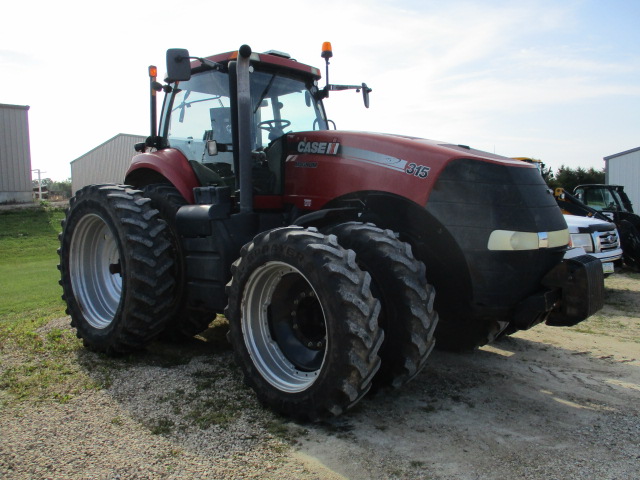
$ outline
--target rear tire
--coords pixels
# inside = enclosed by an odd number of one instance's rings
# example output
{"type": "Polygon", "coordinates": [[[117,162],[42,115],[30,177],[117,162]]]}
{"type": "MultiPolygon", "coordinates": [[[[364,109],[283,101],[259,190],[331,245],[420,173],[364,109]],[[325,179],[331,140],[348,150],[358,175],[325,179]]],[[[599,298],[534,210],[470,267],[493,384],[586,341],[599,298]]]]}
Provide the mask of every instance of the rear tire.
{"type": "Polygon", "coordinates": [[[125,353],[143,348],[162,331],[173,308],[171,300],[175,285],[167,226],[140,191],[125,186],[111,185],[91,185],[80,190],[70,201],[70,206],[62,223],[60,258],[61,284],[72,326],[88,348],[109,354],[125,353]]]}
{"type": "Polygon", "coordinates": [[[356,264],[354,252],[342,249],[333,236],[328,237],[315,231],[296,227],[285,227],[259,234],[241,250],[240,257],[232,267],[233,277],[227,288],[230,302],[225,312],[230,324],[230,338],[236,359],[244,373],[246,383],[255,390],[260,401],[280,413],[295,417],[315,420],[327,416],[338,415],[358,402],[370,390],[372,379],[381,364],[377,354],[384,336],[378,326],[379,302],[371,295],[369,274],[361,271],[356,264]]]}
{"type": "Polygon", "coordinates": [[[370,273],[372,280],[372,292],[381,302],[380,324],[385,333],[385,339],[380,352],[382,365],[374,380],[374,388],[386,387],[399,388],[417,375],[424,366],[434,345],[434,331],[439,318],[433,308],[435,291],[427,282],[424,264],[414,258],[409,244],[400,241],[392,231],[380,229],[374,225],[351,222],[330,228],[327,233],[335,234],[341,246],[356,251],[356,261],[361,268],[370,273]]]}
{"type": "Polygon", "coordinates": [[[164,340],[171,341],[178,341],[190,338],[207,329],[209,325],[215,318],[215,313],[189,308],[188,303],[188,291],[186,273],[185,258],[180,238],[176,229],[176,216],[178,209],[188,203],[174,186],[170,184],[153,184],[143,187],[143,194],[150,199],[153,207],[159,210],[161,218],[167,223],[172,246],[172,256],[175,266],[177,286],[173,301],[177,307],[161,335],[164,340]]]}
{"type": "Polygon", "coordinates": [[[634,225],[630,220],[626,219],[620,222],[618,227],[621,239],[621,244],[623,251],[623,261],[627,266],[636,271],[640,271],[640,234],[636,225],[634,225]]]}

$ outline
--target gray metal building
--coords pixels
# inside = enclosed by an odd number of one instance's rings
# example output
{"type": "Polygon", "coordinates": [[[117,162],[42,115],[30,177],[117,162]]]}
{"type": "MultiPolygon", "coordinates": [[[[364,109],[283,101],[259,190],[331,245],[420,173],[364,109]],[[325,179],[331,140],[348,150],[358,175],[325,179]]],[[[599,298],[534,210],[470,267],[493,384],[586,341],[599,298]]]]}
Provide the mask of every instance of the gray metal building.
{"type": "Polygon", "coordinates": [[[21,203],[32,202],[31,162],[30,151],[28,116],[29,106],[24,106],[0,104],[0,204],[7,203],[21,203]]]}
{"type": "Polygon", "coordinates": [[[632,149],[605,157],[605,183],[613,185],[623,185],[625,190],[633,205],[636,213],[640,210],[640,147],[632,149]]]}
{"type": "Polygon", "coordinates": [[[121,133],[112,138],[71,162],[72,191],[74,192],[87,185],[101,183],[122,183],[132,157],[138,153],[134,151],[134,144],[145,141],[146,136],[126,134],[121,133]]]}

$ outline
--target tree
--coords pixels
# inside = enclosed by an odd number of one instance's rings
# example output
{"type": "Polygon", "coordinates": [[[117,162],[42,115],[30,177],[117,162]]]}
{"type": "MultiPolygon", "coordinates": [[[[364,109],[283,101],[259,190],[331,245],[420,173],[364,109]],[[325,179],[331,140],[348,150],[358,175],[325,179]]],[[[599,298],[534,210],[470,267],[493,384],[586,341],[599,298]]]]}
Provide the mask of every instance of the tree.
{"type": "Polygon", "coordinates": [[[560,187],[571,193],[572,193],[575,187],[581,184],[602,184],[605,180],[605,174],[603,169],[597,171],[595,168],[591,167],[587,170],[581,167],[574,169],[562,165],[553,177],[547,180],[549,187],[553,189],[560,187]]]}
{"type": "Polygon", "coordinates": [[[552,170],[551,167],[547,167],[544,163],[545,162],[540,162],[540,172],[545,182],[550,186],[554,179],[554,175],[552,170]]]}
{"type": "MultiPolygon", "coordinates": [[[[48,178],[42,178],[41,181],[41,185],[43,189],[45,189],[49,187],[53,182],[53,180],[52,179],[47,177],[48,178]]],[[[39,180],[36,179],[32,180],[32,185],[34,188],[38,188],[38,181],[39,180]]]]}
{"type": "Polygon", "coordinates": [[[49,191],[53,194],[59,195],[65,198],[70,198],[72,191],[72,186],[71,177],[63,181],[58,181],[52,182],[49,186],[49,191]]]}

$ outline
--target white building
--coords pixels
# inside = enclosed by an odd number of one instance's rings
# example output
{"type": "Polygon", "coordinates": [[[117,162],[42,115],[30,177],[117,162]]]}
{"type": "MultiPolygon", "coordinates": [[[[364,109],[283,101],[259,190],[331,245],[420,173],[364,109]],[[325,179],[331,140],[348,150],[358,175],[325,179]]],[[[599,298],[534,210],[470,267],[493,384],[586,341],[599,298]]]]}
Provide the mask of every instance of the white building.
{"type": "Polygon", "coordinates": [[[632,203],[636,213],[640,213],[640,147],[632,149],[605,157],[605,183],[612,185],[622,185],[632,203]]]}
{"type": "Polygon", "coordinates": [[[29,106],[24,106],[0,104],[0,204],[7,203],[21,203],[32,202],[31,162],[30,151],[28,115],[29,106]]]}
{"type": "Polygon", "coordinates": [[[119,134],[71,162],[72,193],[87,185],[103,183],[122,183],[133,156],[139,153],[134,151],[134,144],[146,141],[146,136],[119,134]]]}

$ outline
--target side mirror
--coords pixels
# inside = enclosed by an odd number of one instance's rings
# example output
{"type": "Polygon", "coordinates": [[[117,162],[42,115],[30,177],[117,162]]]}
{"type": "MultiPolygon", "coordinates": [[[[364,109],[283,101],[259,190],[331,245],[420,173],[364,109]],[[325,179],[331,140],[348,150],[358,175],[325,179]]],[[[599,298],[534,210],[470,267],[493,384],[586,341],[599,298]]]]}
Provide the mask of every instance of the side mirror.
{"type": "Polygon", "coordinates": [[[168,83],[179,81],[186,81],[190,79],[191,75],[191,69],[189,53],[187,49],[173,48],[175,49],[168,49],[166,55],[168,83]]]}
{"type": "Polygon", "coordinates": [[[367,83],[362,83],[362,88],[364,104],[366,108],[369,108],[369,94],[372,90],[365,84],[367,83]]]}

